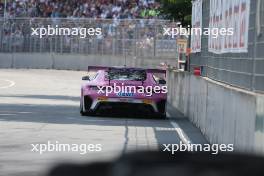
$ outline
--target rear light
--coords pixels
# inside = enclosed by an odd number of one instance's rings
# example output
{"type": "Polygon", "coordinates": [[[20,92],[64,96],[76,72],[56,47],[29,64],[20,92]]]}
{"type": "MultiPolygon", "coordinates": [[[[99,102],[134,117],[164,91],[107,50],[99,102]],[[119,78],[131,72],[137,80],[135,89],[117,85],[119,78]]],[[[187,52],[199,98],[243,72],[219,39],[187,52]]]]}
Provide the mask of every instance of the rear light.
{"type": "Polygon", "coordinates": [[[97,99],[100,101],[105,101],[109,98],[105,97],[98,97],[97,99]]]}
{"type": "Polygon", "coordinates": [[[152,102],[152,100],[147,99],[143,99],[143,103],[146,104],[151,104],[152,102]]]}

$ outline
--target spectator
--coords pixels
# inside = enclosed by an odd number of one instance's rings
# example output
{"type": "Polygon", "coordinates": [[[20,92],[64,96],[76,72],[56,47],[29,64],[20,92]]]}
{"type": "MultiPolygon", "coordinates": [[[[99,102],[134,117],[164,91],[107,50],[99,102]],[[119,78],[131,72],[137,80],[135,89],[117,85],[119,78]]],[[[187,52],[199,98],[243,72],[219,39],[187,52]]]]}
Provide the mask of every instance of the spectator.
{"type": "MultiPolygon", "coordinates": [[[[66,0],[62,1],[58,0],[11,0],[7,2],[7,11],[6,13],[7,17],[49,17],[56,18],[60,17],[71,18],[87,18],[118,19],[122,19],[126,18],[130,19],[143,18],[157,18],[159,13],[158,9],[160,4],[152,0],[95,0],[66,0]]],[[[0,13],[3,14],[4,12],[4,5],[2,2],[0,5],[0,13]]]]}

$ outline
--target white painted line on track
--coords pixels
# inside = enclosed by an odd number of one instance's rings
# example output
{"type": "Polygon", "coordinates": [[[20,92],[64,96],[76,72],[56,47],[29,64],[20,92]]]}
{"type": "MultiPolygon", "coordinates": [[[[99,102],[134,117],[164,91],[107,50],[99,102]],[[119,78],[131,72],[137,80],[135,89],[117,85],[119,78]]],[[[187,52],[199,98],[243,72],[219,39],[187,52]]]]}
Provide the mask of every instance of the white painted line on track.
{"type": "Polygon", "coordinates": [[[1,86],[0,89],[3,89],[13,87],[15,84],[15,82],[10,80],[4,79],[0,79],[0,81],[8,82],[8,85],[4,86],[1,86]]]}
{"type": "Polygon", "coordinates": [[[179,126],[175,121],[170,121],[170,122],[175,129],[175,130],[178,134],[181,140],[184,144],[191,144],[192,143],[190,139],[188,137],[182,130],[179,126]]]}
{"type": "MultiPolygon", "coordinates": [[[[171,120],[170,121],[171,125],[173,126],[176,132],[177,132],[180,139],[184,144],[190,144],[192,143],[188,136],[187,136],[175,121],[171,120]]],[[[172,116],[167,112],[167,116],[170,117],[172,116]]]]}

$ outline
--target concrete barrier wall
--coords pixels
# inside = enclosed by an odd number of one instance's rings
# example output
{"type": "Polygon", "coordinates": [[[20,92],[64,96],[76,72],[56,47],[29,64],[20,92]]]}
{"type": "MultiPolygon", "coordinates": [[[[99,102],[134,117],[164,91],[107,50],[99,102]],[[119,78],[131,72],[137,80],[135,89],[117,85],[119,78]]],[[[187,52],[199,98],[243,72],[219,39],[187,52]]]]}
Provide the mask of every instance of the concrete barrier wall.
{"type": "Polygon", "coordinates": [[[44,54],[40,57],[39,55],[34,55],[20,54],[19,56],[16,54],[12,54],[13,60],[13,67],[16,68],[31,68],[42,69],[46,69],[51,68],[53,64],[53,60],[50,54],[44,54]]]}
{"type": "Polygon", "coordinates": [[[0,53],[0,68],[9,68],[13,67],[13,58],[12,54],[0,53]]]}
{"type": "Polygon", "coordinates": [[[264,96],[258,96],[257,99],[257,109],[255,127],[255,142],[256,150],[259,152],[263,152],[264,148],[264,116],[264,96]]]}
{"type": "Polygon", "coordinates": [[[166,62],[171,65],[176,65],[176,59],[174,58],[167,59],[153,58],[138,58],[127,56],[125,60],[125,56],[94,55],[89,55],[67,54],[45,53],[0,53],[0,68],[21,68],[44,69],[51,69],[74,70],[87,70],[87,65],[108,66],[119,66],[123,65],[141,67],[154,67],[158,66],[162,62],[166,62]]]}
{"type": "Polygon", "coordinates": [[[202,132],[206,137],[210,143],[233,144],[236,150],[249,152],[258,151],[264,153],[264,96],[232,87],[204,78],[195,76],[188,73],[169,71],[168,75],[169,97],[169,103],[171,104],[180,111],[194,123],[202,132]]]}

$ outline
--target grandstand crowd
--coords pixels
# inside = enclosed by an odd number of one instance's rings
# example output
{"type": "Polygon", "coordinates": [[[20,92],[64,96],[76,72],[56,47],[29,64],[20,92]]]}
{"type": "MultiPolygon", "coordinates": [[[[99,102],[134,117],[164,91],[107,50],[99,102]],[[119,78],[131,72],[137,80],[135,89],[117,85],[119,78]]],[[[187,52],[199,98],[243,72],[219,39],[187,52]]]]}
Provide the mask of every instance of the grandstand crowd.
{"type": "Polygon", "coordinates": [[[122,54],[128,49],[138,53],[142,51],[147,54],[153,54],[153,52],[145,48],[153,48],[154,44],[154,36],[156,40],[155,45],[159,48],[169,48],[174,47],[175,41],[171,41],[162,35],[162,26],[172,25],[168,21],[160,19],[162,16],[159,11],[160,5],[157,1],[153,0],[6,0],[6,7],[5,0],[0,0],[0,13],[7,18],[0,18],[0,52],[54,52],[66,53],[73,52],[91,54],[122,54]],[[97,28],[101,28],[103,32],[103,36],[89,37],[80,40],[79,36],[46,36],[41,39],[36,36],[31,36],[31,28],[44,27],[48,25],[59,25],[60,27],[73,28],[75,27],[88,28],[92,27],[97,28]],[[130,20],[122,20],[124,19],[132,19],[130,20]],[[41,19],[35,18],[40,17],[41,19]]]}
{"type": "Polygon", "coordinates": [[[154,0],[8,0],[5,7],[5,0],[1,0],[0,9],[2,16],[6,10],[5,16],[9,18],[18,17],[48,17],[55,18],[59,17],[64,18],[90,18],[113,19],[151,19],[159,17],[160,11],[159,13],[160,4],[154,0]]]}

